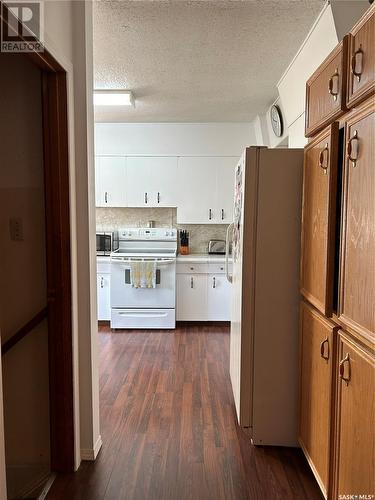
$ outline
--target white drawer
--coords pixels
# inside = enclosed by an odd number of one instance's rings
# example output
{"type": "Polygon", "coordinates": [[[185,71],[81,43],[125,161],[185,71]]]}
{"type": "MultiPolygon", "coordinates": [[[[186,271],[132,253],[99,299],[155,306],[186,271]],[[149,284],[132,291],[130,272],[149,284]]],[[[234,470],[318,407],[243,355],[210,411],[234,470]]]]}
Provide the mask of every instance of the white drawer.
{"type": "Polygon", "coordinates": [[[175,329],[175,309],[111,309],[111,328],[116,329],[175,329]]]}
{"type": "Polygon", "coordinates": [[[109,274],[111,271],[111,266],[109,258],[108,261],[101,261],[97,260],[97,273],[100,274],[109,274]]]}
{"type": "Polygon", "coordinates": [[[219,263],[209,263],[208,268],[209,268],[208,271],[210,274],[218,274],[225,273],[225,263],[223,262],[219,263]]]}
{"type": "Polygon", "coordinates": [[[195,262],[188,263],[184,263],[178,262],[177,265],[177,273],[180,274],[203,274],[208,273],[208,264],[206,263],[193,263],[195,262]]]}

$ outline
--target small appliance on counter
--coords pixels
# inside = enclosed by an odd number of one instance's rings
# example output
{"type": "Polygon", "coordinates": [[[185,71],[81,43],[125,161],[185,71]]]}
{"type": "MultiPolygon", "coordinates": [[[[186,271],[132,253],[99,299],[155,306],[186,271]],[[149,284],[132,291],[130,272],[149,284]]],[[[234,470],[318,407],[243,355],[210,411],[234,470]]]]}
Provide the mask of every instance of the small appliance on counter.
{"type": "Polygon", "coordinates": [[[118,231],[111,231],[107,232],[96,232],[96,252],[98,256],[110,256],[111,252],[117,251],[119,247],[119,236],[118,231]]]}
{"type": "Polygon", "coordinates": [[[210,240],[208,244],[208,254],[213,255],[225,255],[225,248],[226,242],[223,240],[210,240]]]}
{"type": "Polygon", "coordinates": [[[189,232],[184,230],[180,230],[179,234],[180,236],[180,254],[183,255],[187,255],[190,253],[189,250],[189,232]]]}

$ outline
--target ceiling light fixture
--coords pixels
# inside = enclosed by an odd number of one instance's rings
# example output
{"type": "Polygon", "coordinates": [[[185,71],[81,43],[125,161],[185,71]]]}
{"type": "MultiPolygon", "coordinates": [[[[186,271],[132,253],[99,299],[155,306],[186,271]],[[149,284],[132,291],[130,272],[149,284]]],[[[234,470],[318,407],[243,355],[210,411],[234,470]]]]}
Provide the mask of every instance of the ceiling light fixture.
{"type": "Polygon", "coordinates": [[[94,106],[134,106],[135,102],[133,94],[131,91],[117,90],[94,90],[94,106]]]}

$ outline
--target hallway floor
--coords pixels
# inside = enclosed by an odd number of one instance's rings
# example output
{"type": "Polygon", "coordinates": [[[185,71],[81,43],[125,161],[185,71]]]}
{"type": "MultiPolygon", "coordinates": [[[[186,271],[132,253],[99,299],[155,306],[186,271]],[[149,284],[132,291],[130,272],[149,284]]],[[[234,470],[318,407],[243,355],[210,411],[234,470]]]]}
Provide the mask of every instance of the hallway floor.
{"type": "Polygon", "coordinates": [[[229,339],[228,328],[223,326],[181,326],[174,333],[163,331],[128,331],[111,333],[109,328],[101,327],[99,332],[100,352],[100,380],[102,449],[95,463],[84,462],[77,473],[58,477],[47,499],[170,500],[234,500],[322,499],[319,489],[300,451],[295,449],[253,448],[241,430],[237,428],[228,370],[229,360],[229,339]]]}

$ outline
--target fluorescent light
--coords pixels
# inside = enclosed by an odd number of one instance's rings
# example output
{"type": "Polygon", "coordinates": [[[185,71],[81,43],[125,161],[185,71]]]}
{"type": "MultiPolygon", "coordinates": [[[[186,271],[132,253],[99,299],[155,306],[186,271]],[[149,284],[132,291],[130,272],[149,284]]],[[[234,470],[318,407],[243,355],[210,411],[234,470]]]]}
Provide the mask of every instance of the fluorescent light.
{"type": "Polygon", "coordinates": [[[94,90],[94,106],[134,106],[134,97],[131,91],[111,90],[94,90]]]}

